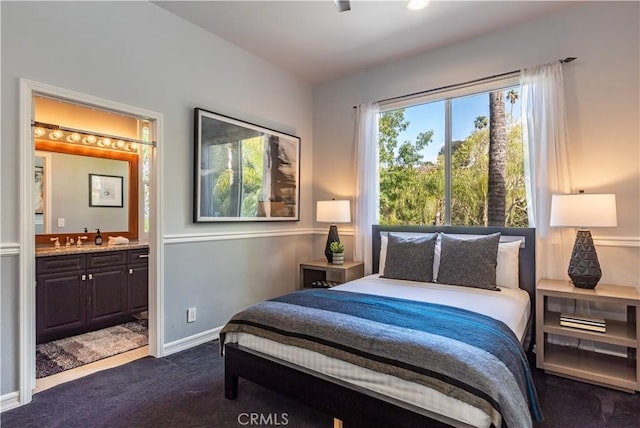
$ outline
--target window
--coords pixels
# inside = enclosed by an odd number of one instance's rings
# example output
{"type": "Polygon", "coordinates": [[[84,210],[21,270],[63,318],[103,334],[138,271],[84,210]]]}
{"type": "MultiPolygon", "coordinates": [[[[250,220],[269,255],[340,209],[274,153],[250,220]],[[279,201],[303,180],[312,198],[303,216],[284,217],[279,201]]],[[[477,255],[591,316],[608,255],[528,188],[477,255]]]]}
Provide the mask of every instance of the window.
{"type": "MultiPolygon", "coordinates": [[[[142,145],[141,149],[142,171],[141,179],[142,183],[142,232],[143,236],[148,236],[150,229],[150,189],[151,167],[151,159],[153,147],[150,145],[142,145]]],[[[140,130],[141,132],[141,140],[147,142],[151,142],[150,129],[150,124],[146,121],[142,121],[140,130]]]]}
{"type": "Polygon", "coordinates": [[[526,227],[528,222],[524,179],[523,150],[520,116],[519,87],[511,81],[509,86],[501,85],[479,91],[477,87],[464,94],[457,93],[440,94],[437,98],[421,99],[410,105],[387,105],[379,117],[380,224],[454,225],[473,226],[504,225],[512,227],[526,227]]]}

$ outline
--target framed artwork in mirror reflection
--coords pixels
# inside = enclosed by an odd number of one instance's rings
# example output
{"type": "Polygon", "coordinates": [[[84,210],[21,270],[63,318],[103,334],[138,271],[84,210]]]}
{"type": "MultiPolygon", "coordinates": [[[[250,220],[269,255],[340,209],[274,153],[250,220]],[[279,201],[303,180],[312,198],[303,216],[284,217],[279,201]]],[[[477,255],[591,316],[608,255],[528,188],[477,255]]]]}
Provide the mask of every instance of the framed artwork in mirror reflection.
{"type": "Polygon", "coordinates": [[[123,176],[117,176],[93,174],[89,174],[89,207],[110,207],[123,208],[123,176]]]}

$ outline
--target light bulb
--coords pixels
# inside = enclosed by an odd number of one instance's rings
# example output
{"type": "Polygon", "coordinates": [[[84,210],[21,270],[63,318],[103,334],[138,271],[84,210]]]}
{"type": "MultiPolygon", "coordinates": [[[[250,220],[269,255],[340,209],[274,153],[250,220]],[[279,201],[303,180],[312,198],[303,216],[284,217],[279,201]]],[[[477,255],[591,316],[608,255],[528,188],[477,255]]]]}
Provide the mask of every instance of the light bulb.
{"type": "Polygon", "coordinates": [[[55,130],[49,134],[50,138],[54,140],[57,140],[63,137],[64,135],[64,133],[60,130],[55,130]]]}
{"type": "Polygon", "coordinates": [[[137,150],[138,146],[138,144],[133,142],[131,144],[130,142],[129,148],[132,150],[137,150]]]}
{"type": "Polygon", "coordinates": [[[101,145],[105,147],[109,147],[111,144],[111,139],[109,138],[104,138],[100,141],[103,143],[101,145]]]}
{"type": "Polygon", "coordinates": [[[96,137],[92,135],[89,135],[83,139],[83,143],[88,144],[95,144],[97,140],[96,137]]]}
{"type": "Polygon", "coordinates": [[[81,140],[81,135],[77,133],[73,133],[68,136],[67,136],[66,140],[71,143],[75,143],[81,140]]]}
{"type": "Polygon", "coordinates": [[[119,141],[116,141],[115,146],[116,147],[120,149],[124,148],[125,146],[125,142],[121,140],[117,140],[119,141]]]}
{"type": "Polygon", "coordinates": [[[39,137],[37,138],[44,136],[46,132],[43,128],[37,127],[36,129],[35,127],[34,133],[35,137],[39,137]]]}

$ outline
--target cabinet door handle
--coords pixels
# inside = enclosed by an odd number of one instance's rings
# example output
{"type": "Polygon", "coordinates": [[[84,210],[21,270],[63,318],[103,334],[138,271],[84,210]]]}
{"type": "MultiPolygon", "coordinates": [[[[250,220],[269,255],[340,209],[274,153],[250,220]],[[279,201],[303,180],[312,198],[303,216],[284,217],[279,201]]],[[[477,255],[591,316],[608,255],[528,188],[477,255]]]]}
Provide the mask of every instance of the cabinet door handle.
{"type": "Polygon", "coordinates": [[[150,256],[147,254],[143,254],[139,255],[139,258],[147,258],[150,256]]]}
{"type": "Polygon", "coordinates": [[[131,267],[129,270],[129,274],[133,274],[133,270],[131,267]]]}
{"type": "Polygon", "coordinates": [[[84,275],[81,275],[81,279],[82,281],[86,281],[86,274],[82,274],[84,275]]]}
{"type": "Polygon", "coordinates": [[[89,280],[92,280],[93,279],[93,275],[91,274],[88,275],[89,280]]]}

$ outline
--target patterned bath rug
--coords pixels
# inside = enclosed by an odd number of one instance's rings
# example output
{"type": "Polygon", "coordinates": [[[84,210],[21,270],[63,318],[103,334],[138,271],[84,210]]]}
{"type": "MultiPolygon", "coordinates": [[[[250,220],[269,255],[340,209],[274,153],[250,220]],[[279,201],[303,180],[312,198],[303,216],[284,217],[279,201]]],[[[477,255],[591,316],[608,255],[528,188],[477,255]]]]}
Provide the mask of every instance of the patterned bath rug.
{"type": "Polygon", "coordinates": [[[142,347],[148,344],[148,320],[137,320],[100,330],[86,333],[76,336],[69,337],[42,344],[36,346],[36,379],[48,376],[142,347]]]}

